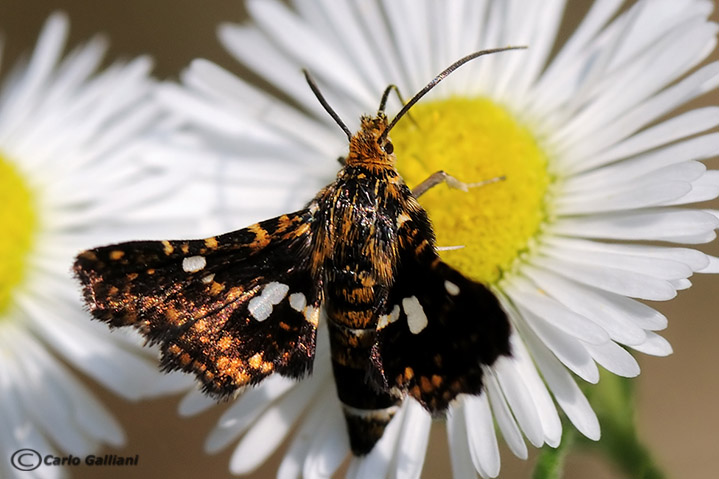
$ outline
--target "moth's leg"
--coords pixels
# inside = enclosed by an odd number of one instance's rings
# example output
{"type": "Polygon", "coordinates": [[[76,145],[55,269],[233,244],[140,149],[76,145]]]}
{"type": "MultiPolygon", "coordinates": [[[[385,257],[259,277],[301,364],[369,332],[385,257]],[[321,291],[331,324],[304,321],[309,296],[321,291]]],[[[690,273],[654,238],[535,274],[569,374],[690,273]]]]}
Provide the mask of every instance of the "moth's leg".
{"type": "Polygon", "coordinates": [[[461,190],[466,192],[470,188],[478,187],[505,180],[505,175],[474,183],[465,183],[450,175],[444,171],[441,170],[434,173],[421,183],[411,190],[416,199],[433,187],[441,183],[446,183],[449,187],[461,190]]]}
{"type": "Polygon", "coordinates": [[[346,158],[343,156],[339,156],[337,159],[338,163],[342,166],[345,166],[346,162],[346,158]]]}
{"type": "Polygon", "coordinates": [[[386,88],[382,95],[378,111],[384,112],[385,108],[389,95],[394,90],[402,105],[406,104],[400,92],[398,87],[394,84],[389,84],[386,88]]]}
{"type": "MultiPolygon", "coordinates": [[[[393,91],[395,92],[403,107],[406,103],[403,97],[400,92],[399,88],[394,84],[389,84],[382,95],[378,111],[383,112],[385,111],[385,107],[388,100],[389,94],[393,91]]],[[[410,112],[407,112],[407,116],[414,125],[419,128],[419,126],[412,116],[410,112]]]]}

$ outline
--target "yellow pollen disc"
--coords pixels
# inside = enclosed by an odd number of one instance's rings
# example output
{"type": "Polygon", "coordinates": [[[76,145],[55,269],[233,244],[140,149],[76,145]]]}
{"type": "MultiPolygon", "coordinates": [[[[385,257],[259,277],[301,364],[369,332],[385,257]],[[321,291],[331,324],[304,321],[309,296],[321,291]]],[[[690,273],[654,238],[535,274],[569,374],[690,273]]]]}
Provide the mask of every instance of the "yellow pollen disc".
{"type": "Polygon", "coordinates": [[[470,189],[466,192],[441,184],[424,193],[419,200],[428,213],[434,227],[439,247],[463,246],[461,249],[439,251],[442,259],[470,278],[486,284],[494,284],[512,267],[515,261],[529,246],[545,219],[545,196],[551,180],[547,170],[547,158],[528,129],[519,123],[504,109],[486,98],[455,98],[417,104],[410,112],[411,118],[401,120],[391,132],[399,172],[412,189],[436,171],[443,170],[463,183],[474,183],[505,176],[504,180],[470,189]]]}
{"type": "Polygon", "coordinates": [[[27,256],[30,250],[37,226],[37,221],[33,196],[24,179],[11,163],[0,152],[0,224],[2,228],[0,235],[0,315],[4,312],[11,302],[13,289],[23,280],[26,267],[27,256]]]}

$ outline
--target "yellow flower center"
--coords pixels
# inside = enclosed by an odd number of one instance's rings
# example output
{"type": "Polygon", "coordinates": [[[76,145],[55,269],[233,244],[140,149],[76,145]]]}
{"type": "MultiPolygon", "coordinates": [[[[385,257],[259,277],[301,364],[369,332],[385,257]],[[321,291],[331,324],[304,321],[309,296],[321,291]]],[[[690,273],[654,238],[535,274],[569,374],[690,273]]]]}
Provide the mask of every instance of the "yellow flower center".
{"type": "Polygon", "coordinates": [[[31,248],[37,226],[36,212],[33,195],[24,179],[11,162],[0,153],[0,311],[0,315],[4,312],[11,302],[13,289],[21,282],[24,276],[27,256],[31,248]]]}
{"type": "Polygon", "coordinates": [[[504,180],[463,191],[440,184],[426,192],[419,200],[428,213],[436,233],[438,247],[463,246],[459,249],[440,251],[442,259],[472,279],[488,284],[496,284],[530,246],[546,217],[545,198],[551,179],[547,169],[547,158],[528,129],[516,121],[506,110],[485,98],[455,98],[417,104],[409,113],[413,119],[405,118],[393,129],[391,135],[397,157],[398,170],[410,187],[414,187],[438,170],[443,170],[464,183],[474,183],[502,176],[504,180]]]}

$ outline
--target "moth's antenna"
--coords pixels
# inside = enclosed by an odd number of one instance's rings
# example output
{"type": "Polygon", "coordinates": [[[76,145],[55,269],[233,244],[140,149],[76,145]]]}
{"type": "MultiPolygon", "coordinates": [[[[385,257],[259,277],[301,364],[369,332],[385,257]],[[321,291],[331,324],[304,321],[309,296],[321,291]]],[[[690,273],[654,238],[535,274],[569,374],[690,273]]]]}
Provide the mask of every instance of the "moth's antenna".
{"type": "Polygon", "coordinates": [[[346,134],[350,141],[352,137],[352,133],[339,116],[331,107],[321,93],[319,89],[314,80],[306,69],[302,70],[307,82],[315,96],[326,111],[335,121],[346,134]]]}
{"type": "Polygon", "coordinates": [[[526,46],[518,46],[516,47],[508,47],[484,50],[475,52],[460,59],[455,62],[439,74],[407,102],[392,120],[387,127],[379,136],[377,140],[380,144],[384,143],[389,132],[395,125],[408,111],[411,107],[448,75],[466,63],[480,56],[511,50],[522,49],[526,49],[526,46]]]}

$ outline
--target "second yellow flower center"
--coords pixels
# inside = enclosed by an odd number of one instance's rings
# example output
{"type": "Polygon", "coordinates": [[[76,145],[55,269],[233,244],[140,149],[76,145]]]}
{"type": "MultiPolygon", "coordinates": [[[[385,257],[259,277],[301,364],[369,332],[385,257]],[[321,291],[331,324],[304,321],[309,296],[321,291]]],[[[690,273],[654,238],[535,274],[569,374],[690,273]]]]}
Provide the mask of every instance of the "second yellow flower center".
{"type": "Polygon", "coordinates": [[[411,188],[417,185],[438,170],[443,170],[464,183],[475,183],[497,177],[505,177],[502,181],[471,189],[467,192],[439,185],[426,192],[419,200],[428,213],[436,233],[438,247],[463,246],[459,249],[440,251],[443,260],[471,278],[487,284],[496,283],[530,244],[546,217],[544,200],[551,179],[547,171],[547,158],[528,129],[517,122],[507,111],[488,99],[449,98],[444,100],[418,104],[409,112],[415,122],[407,118],[398,123],[391,133],[400,173],[411,188]]]}
{"type": "Polygon", "coordinates": [[[13,291],[23,279],[26,271],[27,256],[30,251],[37,227],[37,221],[33,196],[25,180],[12,163],[0,153],[0,224],[2,229],[0,233],[0,320],[2,314],[11,302],[13,291]]]}

